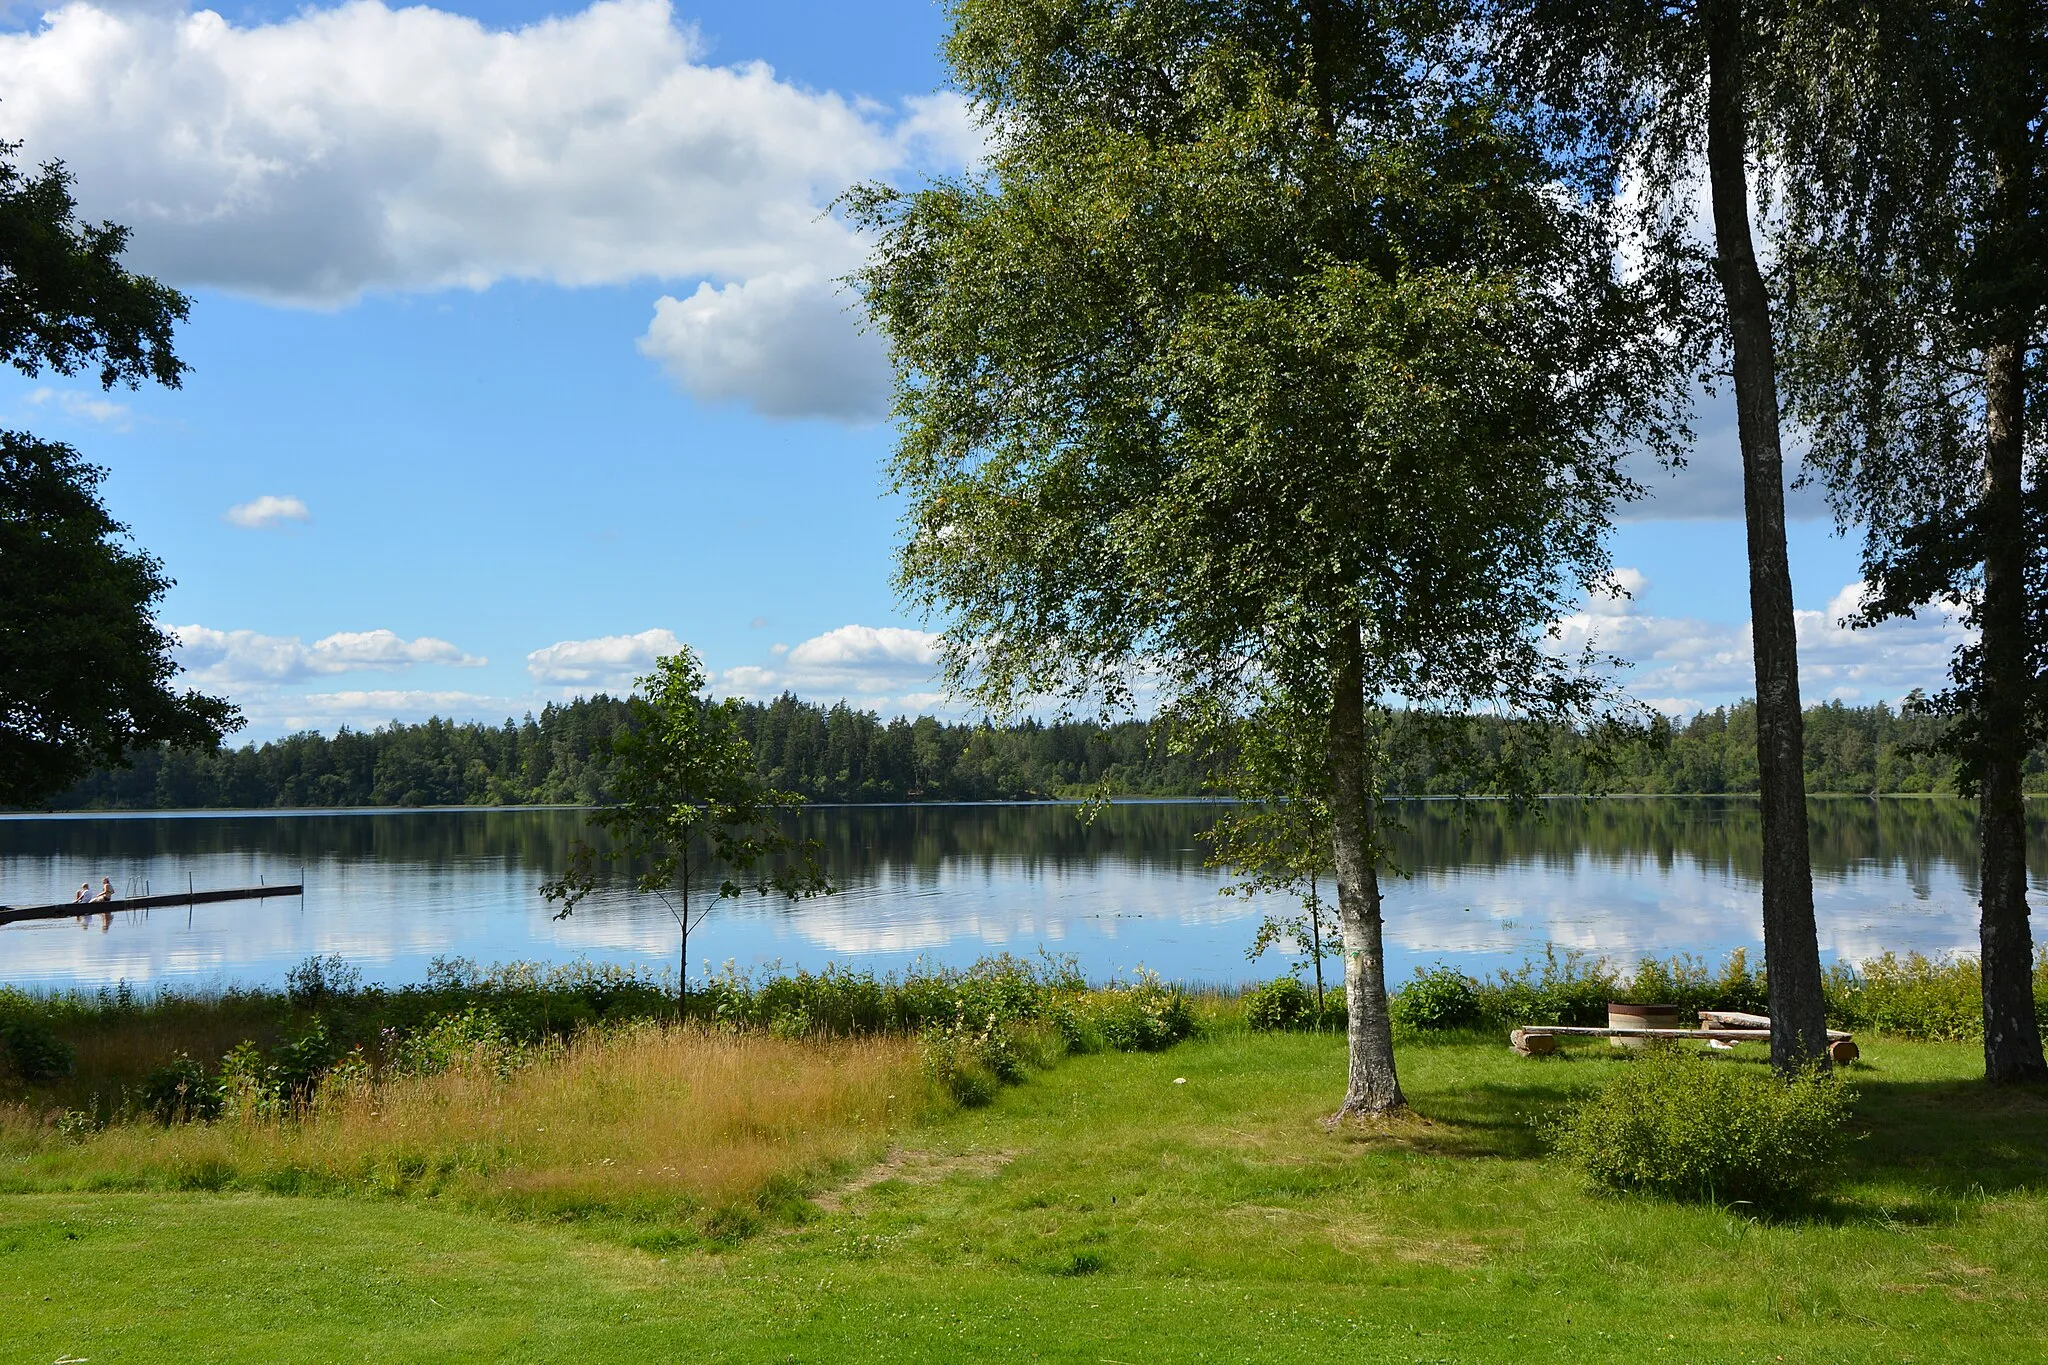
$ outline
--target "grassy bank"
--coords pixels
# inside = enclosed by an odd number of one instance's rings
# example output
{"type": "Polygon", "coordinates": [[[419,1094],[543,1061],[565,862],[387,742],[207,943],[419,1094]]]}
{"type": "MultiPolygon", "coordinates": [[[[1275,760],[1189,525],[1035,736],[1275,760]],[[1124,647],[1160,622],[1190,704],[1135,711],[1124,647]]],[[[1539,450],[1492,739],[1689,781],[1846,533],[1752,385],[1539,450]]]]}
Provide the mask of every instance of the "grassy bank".
{"type": "Polygon", "coordinates": [[[1411,1043],[1403,1053],[1412,1118],[1332,1133],[1320,1124],[1341,1091],[1342,1041],[1325,1033],[1249,1034],[1221,1022],[1210,1035],[1160,1053],[1077,1056],[1002,1091],[991,1104],[902,1126],[876,1164],[825,1171],[750,1237],[638,1251],[607,1226],[467,1213],[421,1198],[112,1193],[70,1188],[82,1172],[13,1170],[45,1191],[0,1197],[0,1269],[8,1358],[329,1360],[375,1354],[404,1359],[960,1360],[1769,1361],[2025,1360],[2048,1356],[2047,1100],[2038,1092],[1989,1091],[1971,1079],[1980,1061],[1971,1045],[1876,1039],[1854,1075],[1861,1098],[1846,1179],[1826,1204],[1797,1219],[1591,1193],[1544,1156],[1535,1123],[1568,1095],[1628,1065],[1600,1046],[1548,1061],[1515,1058],[1493,1037],[1411,1043]]]}
{"type": "Polygon", "coordinates": [[[21,1102],[0,1107],[0,1189],[256,1190],[292,1194],[395,1194],[528,1217],[609,1217],[672,1238],[675,1227],[738,1228],[815,1180],[876,1153],[889,1134],[929,1112],[932,1102],[913,1039],[804,1041],[647,1026],[588,1033],[521,1058],[480,1048],[433,1072],[336,1073],[303,1105],[284,1113],[249,1109],[214,1121],[162,1124],[140,1117],[89,1130],[21,1102]]]}

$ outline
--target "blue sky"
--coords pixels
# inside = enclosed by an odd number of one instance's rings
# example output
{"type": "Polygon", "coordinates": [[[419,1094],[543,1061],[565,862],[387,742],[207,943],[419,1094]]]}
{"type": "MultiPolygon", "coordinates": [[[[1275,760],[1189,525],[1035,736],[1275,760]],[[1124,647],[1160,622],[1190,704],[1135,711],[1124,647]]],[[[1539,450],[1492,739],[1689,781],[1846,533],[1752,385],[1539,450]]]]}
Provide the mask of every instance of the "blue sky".
{"type": "MultiPolygon", "coordinates": [[[[70,441],[109,469],[108,500],[179,581],[163,608],[192,678],[243,703],[253,736],[439,714],[497,719],[576,692],[621,685],[677,639],[695,644],[727,691],[852,698],[886,712],[937,705],[929,639],[888,587],[897,509],[881,491],[883,364],[834,285],[860,246],[824,209],[844,185],[872,176],[907,182],[972,154],[974,130],[940,86],[941,11],[923,0],[677,5],[628,0],[559,11],[528,3],[447,8],[228,6],[216,12],[98,0],[42,14],[17,7],[0,43],[0,134],[73,165],[84,211],[133,226],[132,260],[194,295],[180,349],[194,370],[183,390],[103,393],[62,378],[0,380],[0,421],[70,441]]],[[[1618,529],[1614,547],[1635,598],[1565,623],[1638,660],[1633,689],[1674,711],[1728,701],[1749,692],[1739,483],[1726,402],[1703,406],[1696,458],[1618,529]]],[[[1937,682],[1956,630],[1939,619],[1853,635],[1836,627],[1857,562],[1809,494],[1794,496],[1793,557],[1809,699],[1877,700],[1937,682]]]]}

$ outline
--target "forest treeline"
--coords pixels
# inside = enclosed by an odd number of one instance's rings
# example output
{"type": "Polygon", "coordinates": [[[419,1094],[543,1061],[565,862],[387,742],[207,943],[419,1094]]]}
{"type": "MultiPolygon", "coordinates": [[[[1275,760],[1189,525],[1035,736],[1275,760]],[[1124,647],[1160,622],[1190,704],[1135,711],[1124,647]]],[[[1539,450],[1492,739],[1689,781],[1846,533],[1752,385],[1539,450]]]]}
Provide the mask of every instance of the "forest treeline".
{"type": "MultiPolygon", "coordinates": [[[[53,803],[56,809],[310,808],[445,805],[587,804],[604,799],[611,738],[629,714],[624,699],[598,694],[499,725],[440,720],[324,735],[313,732],[213,752],[152,749],[133,754],[131,767],[98,771],[53,803]]],[[[1025,720],[1004,726],[878,716],[842,703],[828,707],[785,696],[743,706],[742,718],[763,781],[819,802],[982,801],[1072,796],[1105,787],[1119,795],[1194,796],[1206,793],[1201,763],[1170,751],[1157,724],[1025,720]]],[[[1755,707],[1747,702],[1652,727],[1604,747],[1582,733],[1552,730],[1533,737],[1498,721],[1473,721],[1471,733],[1481,754],[1517,743],[1541,790],[1560,793],[1718,794],[1756,791],[1755,707]]],[[[1931,750],[1942,721],[1889,708],[1829,703],[1805,713],[1808,789],[1817,793],[1921,793],[1954,791],[1951,760],[1931,750]]],[[[1491,789],[1470,764],[1455,769],[1438,761],[1398,725],[1388,745],[1395,792],[1424,795],[1491,789]]],[[[2028,765],[2029,790],[2048,790],[2048,768],[2037,753],[2028,765]]]]}

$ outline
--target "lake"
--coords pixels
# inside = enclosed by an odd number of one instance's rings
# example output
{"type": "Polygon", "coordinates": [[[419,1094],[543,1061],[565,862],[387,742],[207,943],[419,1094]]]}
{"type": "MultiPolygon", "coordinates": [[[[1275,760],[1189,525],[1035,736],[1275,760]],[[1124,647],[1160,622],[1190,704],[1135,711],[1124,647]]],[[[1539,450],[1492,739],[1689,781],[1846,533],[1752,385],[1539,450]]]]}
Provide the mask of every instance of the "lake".
{"type": "MultiPolygon", "coordinates": [[[[615,892],[592,898],[569,920],[556,920],[536,888],[561,868],[583,818],[565,808],[0,816],[0,902],[23,905],[67,900],[80,882],[110,876],[121,894],[294,881],[304,874],[305,897],[0,927],[0,982],[36,986],[275,984],[308,954],[338,952],[376,981],[417,981],[439,955],[491,962],[588,960],[673,967],[676,925],[657,901],[615,892]]],[[[839,894],[800,903],[750,898],[720,906],[691,942],[692,975],[729,960],[746,969],[846,965],[894,971],[918,959],[961,965],[992,952],[1072,954],[1098,980],[1146,967],[1173,979],[1222,984],[1278,975],[1281,962],[1244,958],[1264,905],[1219,893],[1224,876],[1205,866],[1199,837],[1217,811],[1205,802],[1120,802],[1088,824],[1060,804],[812,808],[801,817],[806,833],[822,840],[839,894]]],[[[1497,803],[1406,802],[1397,849],[1408,877],[1387,881],[1387,940],[1392,980],[1441,959],[1481,975],[1556,946],[1622,959],[1687,952],[1716,960],[1738,946],[1760,951],[1757,809],[1739,797],[1547,801],[1540,814],[1517,815],[1497,803]]],[[[1957,800],[1839,798],[1813,802],[1815,892],[1823,959],[1862,960],[1883,951],[1974,952],[1976,938],[1974,808],[1957,800]]]]}

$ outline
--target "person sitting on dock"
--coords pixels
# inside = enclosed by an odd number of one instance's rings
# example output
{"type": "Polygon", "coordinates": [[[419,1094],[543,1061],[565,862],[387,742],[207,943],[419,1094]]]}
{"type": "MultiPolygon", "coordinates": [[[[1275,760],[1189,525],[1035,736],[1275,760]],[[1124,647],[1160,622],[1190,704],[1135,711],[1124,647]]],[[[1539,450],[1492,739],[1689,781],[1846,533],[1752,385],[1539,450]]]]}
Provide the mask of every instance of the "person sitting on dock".
{"type": "Polygon", "coordinates": [[[103,877],[101,889],[97,896],[92,898],[94,902],[108,902],[115,899],[114,890],[110,878],[103,877]]]}
{"type": "Polygon", "coordinates": [[[74,903],[85,903],[90,901],[92,895],[89,881],[82,883],[74,898],[74,903]]]}

